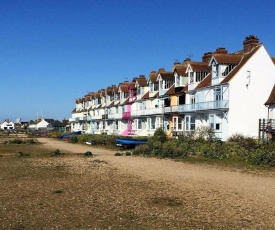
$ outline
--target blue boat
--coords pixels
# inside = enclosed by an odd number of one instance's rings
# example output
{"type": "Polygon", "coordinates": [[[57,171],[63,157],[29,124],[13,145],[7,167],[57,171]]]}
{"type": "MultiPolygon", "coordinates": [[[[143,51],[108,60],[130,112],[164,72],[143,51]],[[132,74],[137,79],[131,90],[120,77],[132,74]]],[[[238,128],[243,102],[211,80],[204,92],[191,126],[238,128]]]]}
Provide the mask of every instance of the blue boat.
{"type": "Polygon", "coordinates": [[[80,135],[81,133],[81,131],[76,131],[74,132],[68,133],[60,135],[56,138],[60,139],[64,139],[69,138],[74,135],[80,135]]]}
{"type": "Polygon", "coordinates": [[[141,139],[129,138],[125,137],[127,138],[116,138],[116,146],[123,147],[134,147],[138,145],[146,144],[147,140],[148,139],[141,139]]]}

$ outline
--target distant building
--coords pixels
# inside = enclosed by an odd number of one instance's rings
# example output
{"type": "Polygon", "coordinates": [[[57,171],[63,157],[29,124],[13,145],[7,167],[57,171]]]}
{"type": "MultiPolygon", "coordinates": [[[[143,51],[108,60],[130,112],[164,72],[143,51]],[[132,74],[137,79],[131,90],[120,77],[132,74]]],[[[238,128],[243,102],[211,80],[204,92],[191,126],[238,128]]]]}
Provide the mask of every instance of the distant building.
{"type": "Polygon", "coordinates": [[[13,122],[9,120],[5,120],[2,124],[1,122],[0,129],[3,130],[14,130],[14,129],[15,125],[14,127],[14,122],[13,122]]]}

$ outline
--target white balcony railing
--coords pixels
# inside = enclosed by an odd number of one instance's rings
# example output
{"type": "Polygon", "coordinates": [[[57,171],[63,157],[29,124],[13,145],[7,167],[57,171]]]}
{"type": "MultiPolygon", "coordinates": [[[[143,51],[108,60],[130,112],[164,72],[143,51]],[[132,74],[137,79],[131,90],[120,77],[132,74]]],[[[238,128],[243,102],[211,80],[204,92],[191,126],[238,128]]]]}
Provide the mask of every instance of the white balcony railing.
{"type": "Polygon", "coordinates": [[[229,107],[229,101],[227,100],[218,100],[214,101],[204,102],[191,104],[179,105],[178,111],[181,112],[189,112],[205,110],[222,109],[228,109],[229,107]]]}

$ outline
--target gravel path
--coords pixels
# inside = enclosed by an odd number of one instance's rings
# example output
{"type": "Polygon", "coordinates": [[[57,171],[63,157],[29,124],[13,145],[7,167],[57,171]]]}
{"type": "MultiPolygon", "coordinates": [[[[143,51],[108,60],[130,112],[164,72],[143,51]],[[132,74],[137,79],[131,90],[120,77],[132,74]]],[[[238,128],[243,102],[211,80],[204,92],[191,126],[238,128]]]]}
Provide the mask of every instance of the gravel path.
{"type": "MultiPolygon", "coordinates": [[[[250,173],[245,173],[231,170],[208,166],[191,164],[162,159],[135,157],[115,157],[113,151],[98,149],[88,146],[67,143],[52,139],[42,138],[38,140],[50,148],[57,149],[74,153],[83,153],[91,150],[97,159],[108,162],[108,164],[123,173],[134,176],[146,181],[155,181],[162,184],[165,188],[169,187],[171,190],[181,194],[185,198],[186,202],[193,202],[199,216],[203,215],[206,222],[215,220],[214,216],[220,223],[222,218],[225,224],[229,218],[237,226],[246,226],[245,229],[275,229],[275,179],[274,174],[270,173],[258,175],[250,173]]],[[[232,230],[235,226],[227,226],[232,230]]]]}

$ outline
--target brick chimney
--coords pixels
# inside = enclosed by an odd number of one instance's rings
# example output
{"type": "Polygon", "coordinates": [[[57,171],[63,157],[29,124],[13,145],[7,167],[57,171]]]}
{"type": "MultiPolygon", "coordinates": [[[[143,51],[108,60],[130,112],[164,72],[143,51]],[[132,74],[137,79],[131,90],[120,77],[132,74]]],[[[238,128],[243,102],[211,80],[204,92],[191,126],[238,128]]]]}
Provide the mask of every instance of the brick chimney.
{"type": "Polygon", "coordinates": [[[244,41],[243,44],[243,51],[246,53],[250,51],[259,44],[259,39],[256,37],[258,36],[252,35],[248,36],[247,36],[244,41]]]}
{"type": "Polygon", "coordinates": [[[165,72],[165,68],[159,68],[159,69],[158,73],[162,73],[165,72]]]}
{"type": "Polygon", "coordinates": [[[215,53],[218,54],[227,54],[228,52],[225,48],[221,47],[220,47],[216,49],[215,53]]]}
{"type": "Polygon", "coordinates": [[[182,63],[183,66],[187,66],[191,61],[191,58],[186,58],[182,63]]]}
{"type": "Polygon", "coordinates": [[[204,53],[204,54],[202,58],[202,62],[204,62],[208,63],[209,62],[211,58],[213,53],[211,52],[208,52],[204,53]]]}

